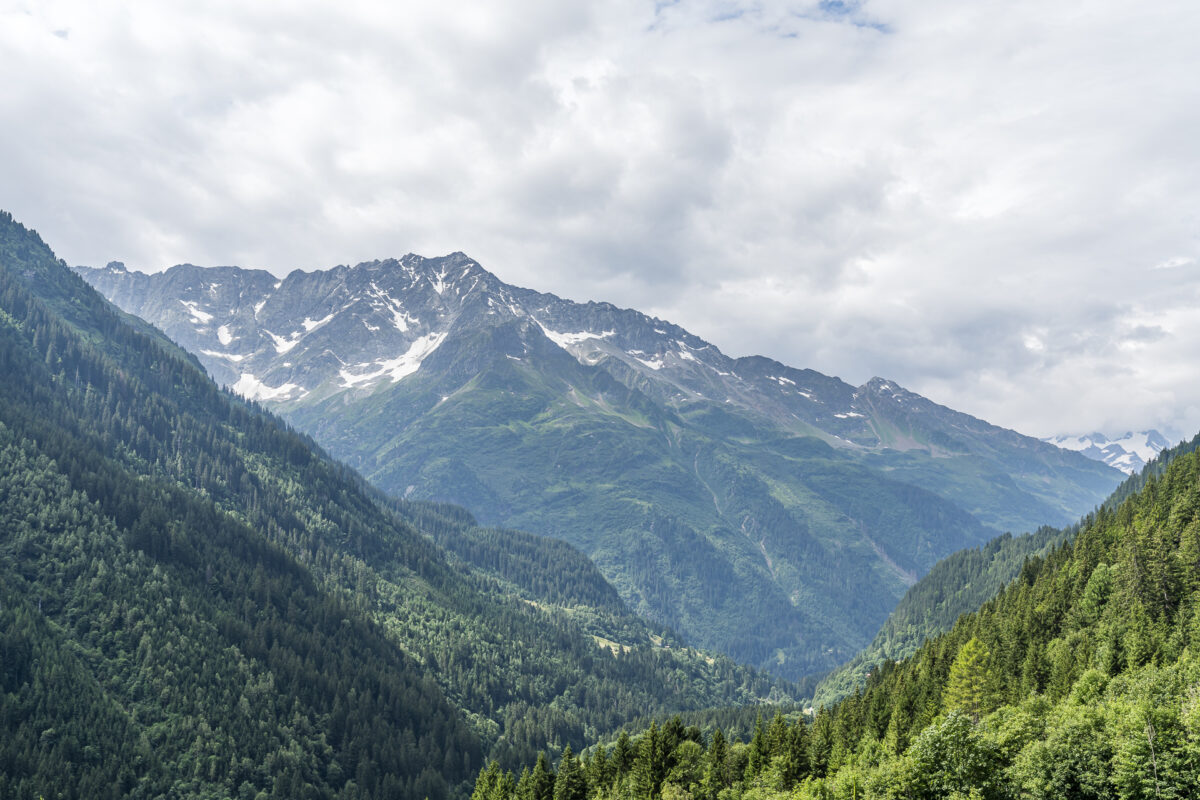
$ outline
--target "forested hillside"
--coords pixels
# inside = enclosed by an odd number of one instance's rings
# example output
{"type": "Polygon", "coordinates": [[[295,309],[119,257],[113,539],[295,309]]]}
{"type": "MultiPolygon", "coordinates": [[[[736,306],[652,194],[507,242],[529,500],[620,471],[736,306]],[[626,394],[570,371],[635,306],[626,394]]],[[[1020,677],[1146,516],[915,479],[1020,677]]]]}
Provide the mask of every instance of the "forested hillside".
{"type": "MultiPolygon", "coordinates": [[[[583,763],[564,753],[553,783],[554,797],[645,796],[649,797],[942,798],[1190,798],[1200,795],[1200,517],[1200,453],[1184,453],[1116,508],[1103,507],[1083,522],[1075,538],[1025,563],[1017,579],[977,612],[961,617],[948,633],[927,641],[908,661],[886,663],[872,673],[866,689],[807,720],[780,718],[759,728],[749,744],[730,743],[724,735],[674,724],[651,728],[635,738],[592,749],[583,763]]],[[[476,786],[476,798],[538,797],[533,778],[516,779],[492,767],[482,771],[476,786]]]]}
{"type": "Polygon", "coordinates": [[[925,576],[908,590],[868,647],[820,681],[813,699],[814,706],[820,707],[853,693],[879,665],[889,660],[897,661],[911,656],[926,639],[949,630],[961,615],[977,610],[1016,577],[1029,557],[1044,556],[1052,547],[1069,539],[1079,528],[1074,527],[1061,529],[1044,527],[1035,532],[1016,536],[1004,534],[979,547],[959,551],[941,561],[925,576]]]}
{"type": "Polygon", "coordinates": [[[622,606],[584,558],[557,542],[543,550],[535,536],[478,530],[461,510],[405,505],[390,507],[358,478],[267,414],[218,389],[186,354],[143,325],[133,325],[59,262],[39,238],[3,214],[0,225],[0,638],[0,797],[443,797],[457,794],[487,755],[514,764],[548,746],[579,745],[634,716],[787,696],[787,686],[655,636],[622,606]],[[562,568],[577,580],[569,587],[537,578],[538,567],[562,568]],[[496,549],[497,536],[519,545],[496,549]]]}
{"type": "MultiPolygon", "coordinates": [[[[954,553],[941,561],[924,577],[908,590],[870,645],[848,662],[821,680],[815,691],[814,704],[819,707],[850,694],[865,682],[866,676],[884,661],[907,659],[926,639],[950,629],[961,614],[976,611],[1019,574],[1027,559],[1045,555],[1050,548],[1069,540],[1078,533],[1080,525],[1058,529],[1044,526],[1035,532],[1016,536],[1005,534],[978,548],[970,548],[954,553]]],[[[1104,503],[1104,507],[1111,510],[1146,486],[1148,481],[1161,476],[1173,460],[1200,448],[1200,434],[1193,439],[1165,449],[1138,473],[1127,478],[1104,503]]]]}

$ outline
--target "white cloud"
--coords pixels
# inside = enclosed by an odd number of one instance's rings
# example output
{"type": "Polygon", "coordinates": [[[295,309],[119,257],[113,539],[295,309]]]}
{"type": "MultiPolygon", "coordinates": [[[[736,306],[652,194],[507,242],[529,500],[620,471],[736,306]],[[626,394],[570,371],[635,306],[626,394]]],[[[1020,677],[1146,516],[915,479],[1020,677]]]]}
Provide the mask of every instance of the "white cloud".
{"type": "Polygon", "coordinates": [[[1200,83],[1200,9],[1194,2],[878,0],[871,2],[373,3],[106,5],[51,0],[0,11],[0,67],[10,79],[0,101],[3,203],[75,264],[119,259],[148,270],[183,261],[264,266],[278,273],[402,254],[466,251],[507,280],[579,299],[605,299],[675,320],[734,354],[758,353],[859,381],[880,373],[952,406],[1033,433],[1175,425],[1182,433],[1199,427],[1200,325],[1192,322],[1200,279],[1200,83]]]}

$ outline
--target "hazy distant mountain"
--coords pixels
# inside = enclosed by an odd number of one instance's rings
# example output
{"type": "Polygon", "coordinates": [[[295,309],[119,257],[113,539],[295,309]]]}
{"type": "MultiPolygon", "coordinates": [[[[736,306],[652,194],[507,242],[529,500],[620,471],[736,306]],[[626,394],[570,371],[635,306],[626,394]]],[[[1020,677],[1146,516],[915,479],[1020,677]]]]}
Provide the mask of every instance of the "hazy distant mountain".
{"type": "Polygon", "coordinates": [[[693,641],[793,676],[832,667],[865,645],[905,589],[943,556],[1006,531],[1069,523],[1101,501],[1123,476],[1108,466],[948,409],[878,377],[862,386],[760,357],[735,358],[669,322],[603,303],[577,303],[505,284],[461,252],[433,260],[415,256],[276,278],[263,271],[183,265],[150,276],[115,265],[78,271],[120,307],[151,322],[199,357],[217,380],[269,405],[395,496],[447,500],[466,505],[484,521],[558,536],[584,549],[633,607],[687,634],[693,641]]]}
{"type": "Polygon", "coordinates": [[[1079,436],[1063,435],[1042,439],[1047,442],[1062,448],[1079,452],[1088,457],[1107,464],[1128,474],[1136,474],[1161,451],[1171,445],[1170,441],[1156,429],[1137,432],[1126,432],[1123,436],[1112,438],[1098,432],[1079,436]]]}

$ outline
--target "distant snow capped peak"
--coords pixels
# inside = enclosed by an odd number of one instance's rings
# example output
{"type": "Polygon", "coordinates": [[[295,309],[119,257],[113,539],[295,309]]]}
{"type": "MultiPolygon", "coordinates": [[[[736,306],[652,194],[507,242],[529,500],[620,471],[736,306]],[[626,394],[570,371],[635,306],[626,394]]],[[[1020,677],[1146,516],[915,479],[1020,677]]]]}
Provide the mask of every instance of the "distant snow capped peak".
{"type": "Polygon", "coordinates": [[[1099,432],[1080,435],[1062,435],[1044,438],[1044,441],[1064,449],[1076,451],[1090,458],[1107,464],[1130,474],[1139,473],[1145,465],[1172,443],[1159,431],[1152,429],[1138,432],[1128,432],[1114,438],[1099,432]]]}

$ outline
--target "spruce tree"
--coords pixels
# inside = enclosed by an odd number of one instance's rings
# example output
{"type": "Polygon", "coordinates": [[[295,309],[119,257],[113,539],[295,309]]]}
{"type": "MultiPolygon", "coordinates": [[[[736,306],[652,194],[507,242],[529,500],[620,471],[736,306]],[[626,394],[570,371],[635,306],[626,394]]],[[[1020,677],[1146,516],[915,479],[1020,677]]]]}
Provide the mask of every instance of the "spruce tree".
{"type": "Polygon", "coordinates": [[[563,751],[553,789],[553,800],[587,800],[588,788],[587,781],[579,761],[571,751],[570,745],[566,745],[563,751]]]}
{"type": "Polygon", "coordinates": [[[986,646],[976,637],[972,637],[960,650],[951,667],[943,698],[943,708],[948,711],[960,711],[969,716],[972,722],[977,724],[982,714],[989,710],[991,705],[990,688],[991,677],[990,668],[990,654],[986,646]]]}
{"type": "Polygon", "coordinates": [[[622,730],[614,747],[612,759],[617,779],[622,778],[631,772],[636,756],[636,752],[627,730],[622,730]]]}
{"type": "Polygon", "coordinates": [[[750,744],[748,761],[744,778],[747,786],[751,785],[753,781],[767,766],[770,754],[768,738],[764,728],[761,711],[756,716],[754,733],[750,744]]]}
{"type": "Polygon", "coordinates": [[[727,743],[723,733],[719,727],[714,733],[706,755],[706,768],[701,788],[703,800],[716,800],[720,791],[728,786],[726,775],[727,743]]]}
{"type": "Polygon", "coordinates": [[[666,760],[662,745],[662,739],[656,723],[652,722],[650,727],[639,744],[638,751],[633,766],[634,783],[638,796],[650,800],[658,796],[666,773],[666,760]]]}
{"type": "Polygon", "coordinates": [[[555,774],[550,768],[545,753],[541,751],[531,775],[530,782],[530,800],[553,800],[556,778],[555,774]]]}

